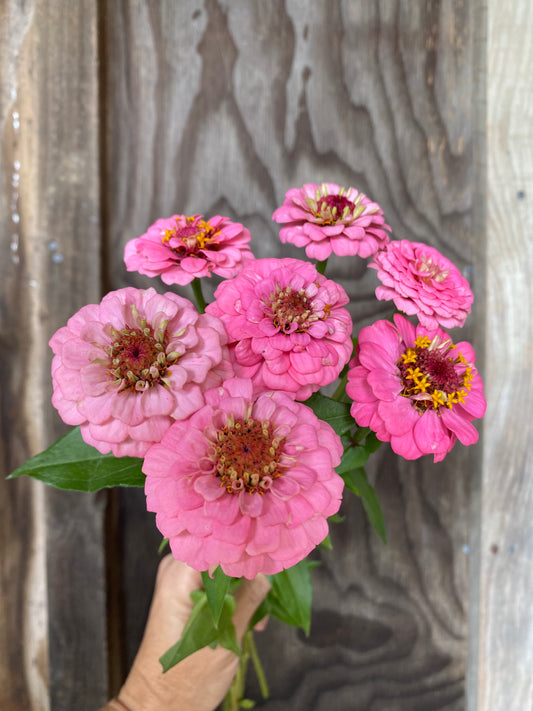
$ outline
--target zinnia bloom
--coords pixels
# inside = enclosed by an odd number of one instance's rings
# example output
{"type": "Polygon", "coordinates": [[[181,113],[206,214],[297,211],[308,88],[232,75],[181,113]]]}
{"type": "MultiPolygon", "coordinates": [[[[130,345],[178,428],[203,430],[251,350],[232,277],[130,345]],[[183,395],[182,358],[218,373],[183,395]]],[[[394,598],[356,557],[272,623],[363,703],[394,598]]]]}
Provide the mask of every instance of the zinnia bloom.
{"type": "Polygon", "coordinates": [[[452,448],[457,438],[465,445],[474,444],[478,438],[478,433],[471,421],[484,415],[486,407],[481,378],[475,366],[475,352],[469,343],[461,342],[454,345],[448,335],[439,328],[431,330],[419,325],[415,328],[406,317],[398,314],[394,318],[394,324],[383,319],[361,330],[356,355],[350,364],[346,392],[353,401],[351,412],[358,425],[371,428],[381,441],[390,441],[393,450],[406,459],[415,459],[425,454],[434,454],[434,461],[440,461],[452,448]]]}
{"type": "Polygon", "coordinates": [[[348,303],[348,297],[341,286],[319,274],[313,264],[290,258],[278,259],[268,258],[253,261],[232,280],[222,282],[215,292],[215,300],[205,309],[222,320],[228,333],[228,343],[236,375],[252,378],[257,391],[278,389],[293,393],[296,399],[304,400],[321,387],[334,381],[350,358],[353,348],[351,339],[352,321],[349,313],[343,306],[348,303]]]}
{"type": "Polygon", "coordinates": [[[243,265],[254,258],[249,245],[251,237],[249,230],[241,224],[232,222],[226,217],[216,216],[205,222],[202,215],[197,214],[192,216],[176,215],[167,219],[159,219],[140,237],[129,241],[125,246],[124,259],[128,271],[135,271],[151,277],[161,276],[163,283],[185,285],[197,277],[209,277],[213,273],[225,278],[231,278],[239,272],[243,265]]]}
{"type": "Polygon", "coordinates": [[[53,393],[52,401],[65,423],[81,426],[81,433],[85,441],[103,453],[113,452],[117,456],[143,456],[150,445],[160,439],[174,420],[185,417],[203,405],[203,391],[219,384],[223,378],[233,375],[225,345],[226,337],[222,323],[212,316],[198,314],[189,301],[171,292],[161,296],[152,289],[143,291],[130,287],[108,293],[99,304],[86,305],[69,320],[67,326],[59,329],[49,341],[55,356],[52,363],[53,393]]]}
{"type": "Polygon", "coordinates": [[[391,229],[385,222],[380,206],[352,187],[345,189],[333,183],[323,183],[322,185],[304,184],[302,188],[291,189],[286,193],[283,205],[275,210],[272,218],[277,222],[286,224],[280,231],[280,240],[284,243],[291,243],[298,247],[304,247],[308,257],[321,261],[327,259],[332,252],[339,256],[359,255],[365,259],[387,244],[389,237],[386,231],[391,229]]]}
{"type": "Polygon", "coordinates": [[[317,418],[311,409],[279,391],[254,395],[250,379],[235,378],[205,393],[206,405],[187,419],[173,424],[159,443],[152,446],[146,456],[143,469],[147,476],[145,486],[148,510],[156,512],[156,526],[169,541],[173,555],[198,570],[215,569],[219,564],[229,576],[252,578],[259,573],[274,574],[301,561],[328,533],[327,518],[339,510],[344,481],[333,470],[340,462],[342,443],[330,425],[317,418]]]}
{"type": "Polygon", "coordinates": [[[465,320],[471,309],[473,294],[466,279],[462,276],[456,266],[435,249],[425,244],[403,240],[390,242],[385,249],[374,255],[374,261],[368,266],[377,269],[377,273],[382,285],[376,288],[376,297],[381,300],[393,300],[398,310],[410,315],[416,314],[421,324],[430,329],[435,329],[439,325],[445,328],[451,328],[464,325],[465,320]]]}

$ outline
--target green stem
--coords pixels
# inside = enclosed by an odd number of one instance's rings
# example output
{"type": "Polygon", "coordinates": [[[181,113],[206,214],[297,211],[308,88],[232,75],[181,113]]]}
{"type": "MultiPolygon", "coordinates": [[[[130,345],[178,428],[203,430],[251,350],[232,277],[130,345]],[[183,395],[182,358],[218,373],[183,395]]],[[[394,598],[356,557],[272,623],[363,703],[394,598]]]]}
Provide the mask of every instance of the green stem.
{"type": "Polygon", "coordinates": [[[228,691],[223,703],[223,711],[239,711],[244,696],[246,677],[249,660],[251,659],[259,684],[263,699],[269,698],[269,690],[266,678],[256,647],[253,634],[253,629],[248,629],[244,636],[242,644],[242,654],[237,671],[231,686],[228,691]]]}
{"type": "Polygon", "coordinates": [[[241,701],[244,695],[246,675],[249,658],[249,654],[243,644],[243,651],[236,674],[224,700],[223,707],[223,711],[239,711],[241,701]]]}
{"type": "Polygon", "coordinates": [[[334,393],[332,397],[333,400],[339,401],[342,397],[344,395],[348,377],[348,371],[346,371],[334,393]]]}
{"type": "Polygon", "coordinates": [[[199,312],[203,314],[205,312],[206,302],[203,296],[201,282],[200,278],[194,278],[191,284],[194,296],[196,301],[197,307],[199,312]]]}
{"type": "Polygon", "coordinates": [[[269,696],[269,689],[265,674],[258,654],[252,628],[246,634],[246,642],[258,681],[263,699],[267,699],[269,696]]]}
{"type": "Polygon", "coordinates": [[[328,259],[326,258],[325,260],[317,262],[316,266],[317,270],[318,273],[324,275],[326,268],[328,259]]]}

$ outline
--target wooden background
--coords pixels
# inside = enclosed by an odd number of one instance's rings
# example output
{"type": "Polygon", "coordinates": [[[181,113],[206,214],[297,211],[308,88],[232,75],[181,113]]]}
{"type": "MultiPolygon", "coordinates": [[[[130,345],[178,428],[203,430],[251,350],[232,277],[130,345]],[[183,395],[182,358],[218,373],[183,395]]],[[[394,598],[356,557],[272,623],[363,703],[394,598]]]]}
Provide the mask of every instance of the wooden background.
{"type": "MultiPolygon", "coordinates": [[[[384,445],[370,472],[384,508],[390,542],[385,548],[369,528],[359,502],[348,494],[342,507],[347,520],[332,531],[334,550],[316,571],[313,625],[309,639],[272,621],[259,641],[273,695],[260,709],[306,711],[528,711],[533,708],[533,486],[531,479],[532,258],[530,201],[533,194],[531,44],[533,9],[527,0],[185,0],[24,0],[1,0],[0,5],[0,214],[3,258],[0,262],[0,465],[4,475],[65,431],[51,405],[49,336],[79,307],[127,284],[148,285],[147,279],[124,271],[122,247],[157,218],[177,213],[227,214],[251,228],[256,257],[281,254],[271,215],[288,188],[325,179],[360,188],[381,204],[396,237],[429,242],[455,261],[473,285],[477,303],[465,331],[478,350],[489,403],[482,441],[472,449],[455,449],[442,464],[401,461],[384,445]]],[[[4,711],[93,711],[120,687],[139,642],[152,589],[159,537],[140,490],[81,495],[58,492],[28,480],[8,481],[0,480],[0,708],[4,711]]],[[[358,327],[387,312],[373,297],[376,276],[355,260],[332,260],[329,274],[346,285],[358,327]]]]}

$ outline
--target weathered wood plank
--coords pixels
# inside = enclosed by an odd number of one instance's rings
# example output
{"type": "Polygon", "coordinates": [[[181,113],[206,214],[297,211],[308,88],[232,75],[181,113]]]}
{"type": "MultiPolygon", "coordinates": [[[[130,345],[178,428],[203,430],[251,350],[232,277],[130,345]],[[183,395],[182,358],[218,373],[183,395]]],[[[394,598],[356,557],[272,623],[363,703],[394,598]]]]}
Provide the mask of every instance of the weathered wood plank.
{"type": "Polygon", "coordinates": [[[0,219],[4,259],[0,263],[0,411],[2,454],[0,481],[0,640],[0,707],[9,711],[28,709],[47,711],[49,707],[47,690],[48,676],[47,622],[43,525],[39,518],[43,510],[43,490],[28,481],[5,482],[6,475],[42,444],[42,425],[32,426],[28,386],[27,349],[32,344],[31,325],[32,318],[31,289],[21,263],[22,238],[21,211],[21,162],[22,142],[19,92],[18,59],[33,17],[33,2],[22,8],[13,3],[4,3],[0,9],[0,62],[3,78],[0,88],[0,219]]]}
{"type": "MultiPolygon", "coordinates": [[[[1,4],[2,68],[8,81],[2,84],[2,179],[1,188],[4,252],[9,257],[0,263],[2,298],[2,442],[5,473],[55,439],[64,429],[49,402],[51,393],[49,337],[82,305],[100,298],[99,171],[96,3],[15,2],[1,4]]],[[[3,658],[0,688],[1,707],[7,711],[93,709],[107,698],[107,654],[105,552],[103,499],[63,494],[29,482],[1,481],[2,532],[0,537],[2,570],[0,599],[2,604],[0,644],[3,658]],[[47,650],[50,662],[50,676],[47,671],[47,650]]]]}
{"type": "MultiPolygon", "coordinates": [[[[477,286],[472,257],[484,235],[473,204],[478,162],[473,101],[475,14],[478,3],[413,2],[289,2],[251,3],[242,0],[181,3],[138,1],[106,3],[105,39],[106,193],[105,229],[109,236],[109,284],[115,288],[130,283],[145,285],[150,281],[125,272],[121,252],[125,241],[142,233],[155,218],[179,212],[225,213],[248,224],[257,257],[281,253],[271,214],[289,187],[325,179],[359,187],[382,204],[396,236],[430,242],[454,260],[477,286]]],[[[357,500],[345,500],[346,522],[333,531],[335,552],[317,572],[314,630],[308,640],[273,623],[260,641],[273,694],[265,709],[361,709],[458,710],[465,706],[470,480],[476,450],[456,450],[441,464],[399,462],[385,447],[372,470],[386,513],[391,542],[386,549],[370,532],[357,500]]],[[[376,277],[361,264],[332,259],[332,273],[344,283],[353,299],[353,312],[359,326],[386,312],[372,297],[376,277]]],[[[141,564],[131,535],[141,541],[152,521],[127,494],[122,499],[125,538],[139,568],[141,564]]],[[[127,630],[135,628],[134,618],[144,612],[149,592],[140,592],[138,581],[128,607],[127,630]]],[[[137,632],[129,635],[130,657],[138,642],[137,632]]],[[[126,556],[125,571],[134,563],[126,556]]],[[[472,318],[465,337],[472,335],[472,318]]]]}
{"type": "Polygon", "coordinates": [[[479,609],[473,634],[478,637],[476,690],[471,709],[482,711],[520,711],[533,708],[533,618],[531,605],[533,597],[533,432],[531,422],[533,395],[532,368],[533,313],[531,279],[533,256],[531,199],[533,195],[533,85],[530,68],[532,57],[533,7],[530,2],[517,0],[510,6],[489,0],[487,50],[487,206],[488,232],[487,236],[486,377],[488,408],[485,424],[480,511],[479,609]]]}

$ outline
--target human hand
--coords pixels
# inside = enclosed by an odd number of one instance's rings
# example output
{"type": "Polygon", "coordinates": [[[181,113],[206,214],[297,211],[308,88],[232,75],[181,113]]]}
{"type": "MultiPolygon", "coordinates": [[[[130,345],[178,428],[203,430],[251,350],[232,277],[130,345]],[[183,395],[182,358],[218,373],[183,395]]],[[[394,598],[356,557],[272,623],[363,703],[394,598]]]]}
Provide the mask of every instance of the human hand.
{"type": "MultiPolygon", "coordinates": [[[[143,639],[129,675],[117,698],[104,707],[106,711],[213,711],[224,698],[231,684],[240,661],[233,652],[220,647],[214,650],[210,648],[200,649],[163,674],[158,658],[179,639],[192,609],[191,592],[202,587],[201,574],[168,555],[160,563],[157,575],[153,599],[143,639]]],[[[239,642],[245,632],[256,609],[266,596],[270,586],[265,576],[259,575],[253,580],[243,582],[235,593],[236,607],[233,620],[239,642]]]]}

